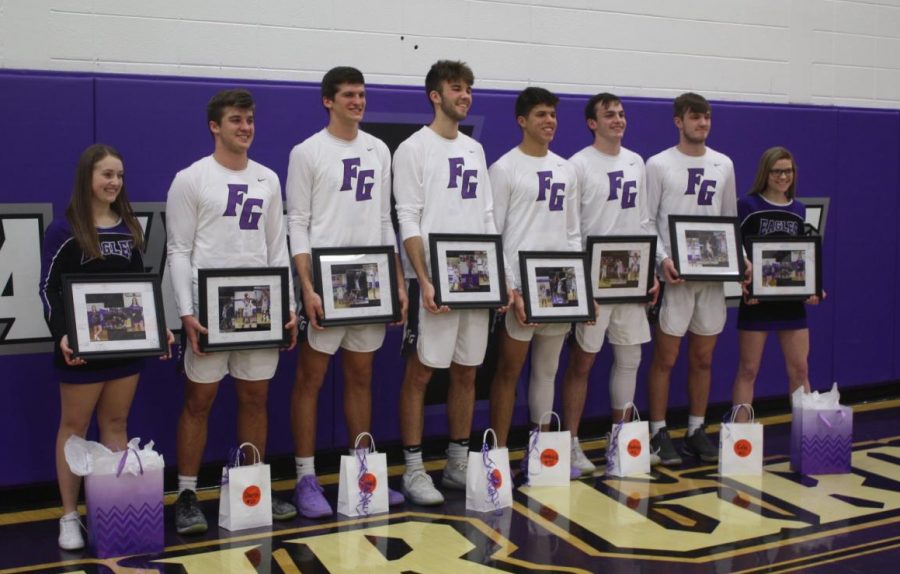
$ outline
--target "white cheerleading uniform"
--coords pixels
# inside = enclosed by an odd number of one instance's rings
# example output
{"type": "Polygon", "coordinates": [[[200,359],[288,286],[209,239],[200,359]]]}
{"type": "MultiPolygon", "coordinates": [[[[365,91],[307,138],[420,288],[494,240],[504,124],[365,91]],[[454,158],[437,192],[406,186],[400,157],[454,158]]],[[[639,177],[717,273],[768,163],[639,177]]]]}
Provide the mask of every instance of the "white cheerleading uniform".
{"type": "MultiPolygon", "coordinates": [[[[381,140],[361,130],[353,141],[341,140],[323,129],[291,149],[286,186],[289,231],[292,255],[309,254],[312,247],[349,247],[389,245],[396,249],[396,240],[390,216],[391,168],[389,149],[381,140]]],[[[317,351],[333,354],[340,347],[359,352],[370,352],[379,349],[385,336],[385,326],[381,324],[344,327],[330,327],[322,331],[306,329],[308,343],[317,351]]]]}
{"type": "MultiPolygon", "coordinates": [[[[424,126],[400,144],[394,155],[393,169],[394,181],[393,190],[402,241],[418,236],[422,238],[427,269],[430,269],[429,233],[497,233],[494,221],[491,187],[483,148],[479,143],[461,132],[452,140],[442,137],[429,127],[424,126]]],[[[451,362],[471,366],[480,365],[483,361],[487,340],[488,310],[458,310],[438,315],[431,314],[420,305],[416,348],[421,362],[429,367],[446,368],[451,362]]],[[[401,249],[406,277],[410,279],[417,277],[405,251],[401,249]]]]}
{"type": "MultiPolygon", "coordinates": [[[[542,157],[528,156],[517,147],[505,154],[490,167],[490,175],[494,201],[494,214],[496,226],[502,235],[509,286],[521,289],[519,251],[582,251],[578,217],[578,182],[574,168],[564,159],[552,152],[542,157]]],[[[513,313],[507,313],[506,324],[509,335],[520,340],[531,340],[534,333],[551,335],[564,334],[568,329],[568,324],[548,324],[535,328],[521,326],[513,313]]]]}
{"type": "MultiPolygon", "coordinates": [[[[575,169],[579,182],[579,206],[581,230],[585,249],[588,236],[657,235],[655,223],[650,219],[647,206],[646,177],[643,158],[623,146],[617,156],[602,153],[593,146],[587,146],[569,158],[575,169]]],[[[575,326],[576,340],[584,351],[594,353],[600,352],[604,337],[607,333],[613,345],[636,345],[650,341],[650,331],[644,306],[639,303],[601,304],[594,326],[580,323],[575,326]]]]}
{"type": "MultiPolygon", "coordinates": [[[[660,263],[671,255],[668,218],[670,214],[737,217],[736,187],[733,163],[730,158],[707,147],[704,156],[689,156],[672,147],[650,158],[647,163],[647,185],[650,217],[655,220],[658,233],[657,262],[660,263]]],[[[681,337],[688,331],[705,336],[717,335],[724,327],[726,315],[722,282],[689,282],[683,284],[666,286],[660,313],[660,327],[665,333],[681,337]]]]}
{"type": "MultiPolygon", "coordinates": [[[[245,170],[235,171],[226,168],[208,155],[177,173],[168,192],[166,211],[168,260],[172,278],[178,316],[195,315],[198,302],[198,269],[232,267],[290,267],[284,222],[280,182],[275,172],[250,159],[245,170]]],[[[188,376],[195,382],[217,382],[229,371],[235,377],[247,380],[266,380],[271,378],[277,365],[278,349],[212,353],[203,357],[195,357],[188,346],[184,356],[188,376]]],[[[294,296],[288,295],[291,311],[295,309],[294,296]]]]}

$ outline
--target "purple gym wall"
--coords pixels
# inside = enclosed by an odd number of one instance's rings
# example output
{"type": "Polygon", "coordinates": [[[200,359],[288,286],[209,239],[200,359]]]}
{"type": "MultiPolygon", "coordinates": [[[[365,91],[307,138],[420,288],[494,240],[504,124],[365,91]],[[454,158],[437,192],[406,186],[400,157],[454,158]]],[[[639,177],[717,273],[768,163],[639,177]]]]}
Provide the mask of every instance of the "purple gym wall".
{"type": "MultiPolygon", "coordinates": [[[[26,352],[30,347],[5,337],[12,313],[4,302],[19,290],[36,289],[35,277],[21,277],[7,267],[2,224],[13,210],[10,204],[52,204],[53,216],[60,217],[69,197],[75,164],[82,149],[96,140],[116,146],[124,156],[131,199],[135,202],[163,202],[174,173],[213,149],[205,118],[205,102],[219,89],[239,85],[251,88],[257,101],[257,133],[251,156],[285,177],[290,148],[324,126],[326,119],[315,84],[0,71],[0,103],[8,115],[0,165],[6,181],[0,185],[0,375],[2,435],[0,445],[5,461],[0,487],[54,479],[53,447],[59,412],[57,382],[52,378],[49,352],[26,352]]],[[[829,298],[817,308],[810,308],[812,387],[824,390],[835,379],[843,387],[883,383],[898,379],[894,323],[900,237],[895,221],[900,160],[900,111],[714,102],[714,125],[710,145],[734,158],[740,196],[751,183],[761,151],[773,145],[784,145],[795,153],[799,166],[799,194],[832,198],[824,251],[824,282],[829,298]]],[[[184,389],[172,362],[152,362],[142,377],[129,422],[130,435],[155,440],[173,467],[176,423],[184,389]]],[[[380,444],[399,440],[397,404],[403,370],[399,352],[400,329],[392,328],[376,359],[373,433],[380,444]]],[[[476,90],[470,121],[491,162],[520,141],[513,115],[514,92],[476,90]]],[[[625,144],[646,158],[677,142],[669,101],[627,98],[624,103],[630,120],[625,144]]],[[[422,124],[431,116],[422,88],[368,86],[368,121],[422,124]]],[[[269,454],[291,453],[288,404],[297,352],[285,353],[271,386],[269,454]]],[[[347,443],[341,405],[340,365],[334,365],[320,399],[318,447],[338,447],[347,443]]],[[[591,142],[581,114],[586,97],[563,95],[558,112],[560,124],[553,150],[566,157],[591,142]]],[[[234,443],[234,392],[223,383],[210,425],[206,460],[221,460],[234,443]]],[[[736,364],[735,312],[733,308],[715,355],[712,403],[728,403],[736,364]]],[[[787,383],[777,341],[771,336],[757,385],[757,398],[785,396],[787,383]]],[[[606,386],[610,356],[605,348],[594,370],[586,417],[606,416],[609,406],[606,386]]],[[[436,438],[446,433],[443,405],[426,408],[426,435],[436,438]]],[[[671,405],[686,405],[686,363],[681,359],[672,380],[671,405]]],[[[653,346],[646,344],[638,388],[638,406],[646,408],[645,372],[653,346]]],[[[526,392],[520,392],[514,424],[526,424],[526,392]]],[[[487,425],[487,403],[478,403],[475,431],[487,425]]]]}

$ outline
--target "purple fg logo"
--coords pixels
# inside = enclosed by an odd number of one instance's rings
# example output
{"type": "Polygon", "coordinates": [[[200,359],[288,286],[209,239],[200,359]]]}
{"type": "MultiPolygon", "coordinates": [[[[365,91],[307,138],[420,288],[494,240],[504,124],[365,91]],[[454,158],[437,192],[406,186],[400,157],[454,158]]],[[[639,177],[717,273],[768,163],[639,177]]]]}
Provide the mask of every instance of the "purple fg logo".
{"type": "Polygon", "coordinates": [[[608,201],[617,201],[620,189],[622,193],[621,200],[621,209],[635,208],[636,202],[636,181],[632,180],[624,181],[624,171],[621,170],[608,173],[609,183],[609,194],[608,201]]]}
{"type": "Polygon", "coordinates": [[[449,176],[448,189],[452,189],[461,188],[461,195],[462,199],[472,199],[476,197],[477,185],[477,170],[464,170],[465,165],[464,158],[459,157],[448,158],[449,164],[449,176]],[[461,186],[459,181],[461,176],[462,179],[461,186]]]}
{"type": "Polygon", "coordinates": [[[541,171],[537,172],[538,182],[538,196],[536,202],[547,201],[547,192],[550,192],[548,207],[550,211],[561,211],[563,208],[563,204],[565,197],[565,183],[560,182],[552,183],[553,171],[541,171]]]}
{"type": "Polygon", "coordinates": [[[697,195],[697,201],[698,205],[705,206],[711,205],[715,191],[716,181],[703,179],[703,176],[705,172],[704,168],[688,168],[688,181],[685,195],[697,195]]]}
{"type": "Polygon", "coordinates": [[[372,190],[374,186],[374,169],[362,170],[358,169],[361,164],[360,158],[350,158],[342,160],[343,164],[343,182],[340,191],[346,191],[353,188],[352,184],[354,179],[356,180],[356,201],[364,201],[372,199],[372,190]]]}
{"type": "Polygon", "coordinates": [[[259,226],[259,221],[262,215],[263,200],[259,198],[253,198],[245,199],[248,189],[247,184],[228,184],[228,197],[226,209],[223,216],[232,217],[236,216],[238,206],[242,206],[239,221],[239,228],[245,230],[257,230],[259,226]]]}

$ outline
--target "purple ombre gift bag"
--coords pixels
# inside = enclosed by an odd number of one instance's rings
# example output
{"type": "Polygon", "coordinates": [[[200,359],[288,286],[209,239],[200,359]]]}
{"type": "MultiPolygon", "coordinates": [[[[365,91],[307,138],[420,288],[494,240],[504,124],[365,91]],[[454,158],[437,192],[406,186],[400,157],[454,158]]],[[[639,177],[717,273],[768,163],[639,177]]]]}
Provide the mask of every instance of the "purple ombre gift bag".
{"type": "Polygon", "coordinates": [[[102,461],[97,461],[96,469],[84,479],[88,522],[92,547],[97,557],[102,558],[127,555],[161,553],[164,549],[163,502],[163,474],[162,457],[153,450],[150,442],[150,451],[156,457],[150,457],[148,451],[129,448],[123,452],[111,453],[117,460],[114,470],[102,461]]]}
{"type": "Polygon", "coordinates": [[[838,474],[849,473],[851,469],[853,414],[851,407],[839,405],[836,386],[830,391],[836,394],[832,396],[827,392],[812,398],[810,393],[802,397],[795,392],[794,400],[791,439],[791,470],[807,475],[838,474]]]}

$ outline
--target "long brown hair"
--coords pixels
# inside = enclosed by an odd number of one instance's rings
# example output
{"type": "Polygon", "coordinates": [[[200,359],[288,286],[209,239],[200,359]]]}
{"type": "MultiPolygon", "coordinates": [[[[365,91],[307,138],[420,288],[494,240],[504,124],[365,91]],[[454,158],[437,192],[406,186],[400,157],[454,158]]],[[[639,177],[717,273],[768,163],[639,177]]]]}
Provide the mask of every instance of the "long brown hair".
{"type": "Polygon", "coordinates": [[[793,178],[790,186],[786,193],[787,198],[792,199],[796,194],[797,172],[797,166],[793,156],[790,151],[783,147],[779,146],[775,146],[766,150],[761,156],[756,174],[755,179],[747,195],[758,195],[765,191],[768,186],[768,179],[770,172],[776,162],[783,159],[787,159],[791,161],[793,172],[793,178]]]}
{"type": "MultiPolygon", "coordinates": [[[[98,162],[110,155],[122,161],[121,155],[112,147],[104,144],[92,144],[82,153],[77,166],[73,191],[65,213],[72,230],[73,236],[84,254],[92,258],[102,258],[92,207],[92,185],[94,168],[98,162]]],[[[115,201],[111,206],[112,211],[122,218],[132,236],[135,250],[143,247],[143,231],[134,213],[127,196],[125,183],[123,178],[122,188],[115,201]]]]}

